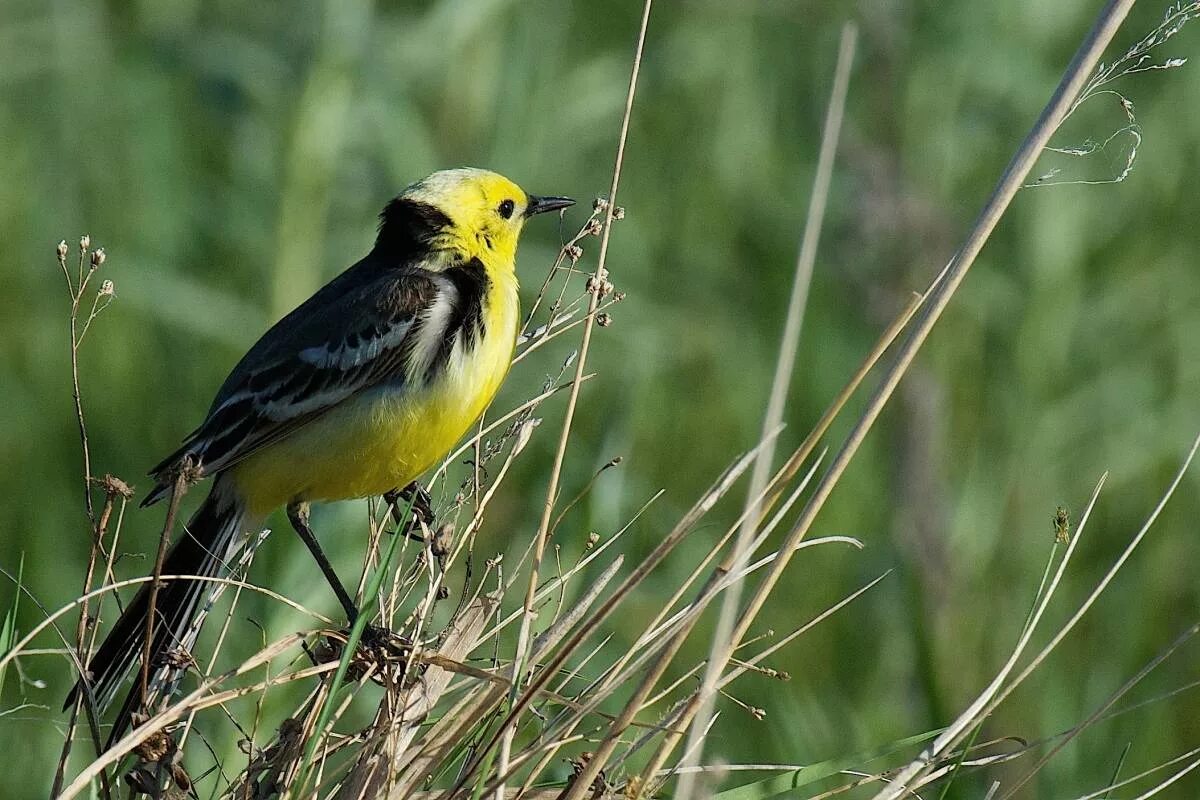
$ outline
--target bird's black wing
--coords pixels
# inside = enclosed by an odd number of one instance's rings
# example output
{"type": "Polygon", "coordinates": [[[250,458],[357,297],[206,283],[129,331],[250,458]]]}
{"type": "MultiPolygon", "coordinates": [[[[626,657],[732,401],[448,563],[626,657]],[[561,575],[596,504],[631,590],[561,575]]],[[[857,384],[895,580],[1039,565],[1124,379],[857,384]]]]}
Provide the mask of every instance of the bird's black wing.
{"type": "Polygon", "coordinates": [[[247,353],[222,385],[203,423],[170,455],[150,472],[158,484],[142,504],[154,503],[166,493],[182,460],[188,456],[200,475],[210,475],[225,469],[310,422],[361,390],[387,383],[402,388],[416,372],[412,368],[428,347],[435,346],[446,331],[432,329],[448,322],[460,304],[455,281],[417,265],[382,270],[367,258],[337,278],[270,329],[247,353]]]}

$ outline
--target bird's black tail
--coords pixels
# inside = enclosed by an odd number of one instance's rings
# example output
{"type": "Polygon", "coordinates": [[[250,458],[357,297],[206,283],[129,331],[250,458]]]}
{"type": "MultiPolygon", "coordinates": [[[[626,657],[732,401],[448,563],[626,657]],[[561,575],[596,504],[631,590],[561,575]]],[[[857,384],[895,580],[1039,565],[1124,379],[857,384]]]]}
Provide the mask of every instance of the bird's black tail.
{"type": "MultiPolygon", "coordinates": [[[[180,538],[168,553],[162,571],[162,575],[197,575],[210,578],[218,575],[241,540],[245,507],[224,479],[218,478],[205,501],[192,517],[180,538]]],[[[141,664],[151,588],[147,582],[121,615],[88,664],[91,690],[98,710],[102,711],[112,702],[117,690],[132,667],[141,664]]],[[[155,599],[155,623],[150,654],[152,678],[164,664],[164,656],[177,649],[190,650],[194,633],[190,629],[209,584],[196,580],[167,580],[162,583],[155,599]]],[[[114,721],[106,748],[122,735],[130,722],[130,715],[142,704],[140,682],[135,681],[114,721]]],[[[67,698],[68,707],[85,687],[80,680],[67,698]]]]}

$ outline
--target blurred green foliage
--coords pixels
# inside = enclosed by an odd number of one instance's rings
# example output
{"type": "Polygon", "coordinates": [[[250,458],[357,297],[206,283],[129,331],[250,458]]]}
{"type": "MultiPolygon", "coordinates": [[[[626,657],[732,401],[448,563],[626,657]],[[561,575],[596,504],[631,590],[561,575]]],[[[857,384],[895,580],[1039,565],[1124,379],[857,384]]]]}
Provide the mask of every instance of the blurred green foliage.
{"type": "MultiPolygon", "coordinates": [[[[0,0],[0,237],[4,270],[0,341],[0,564],[14,574],[23,555],[27,588],[48,609],[77,596],[90,543],[80,501],[80,452],[70,400],[66,295],[52,250],[86,230],[106,251],[117,298],[84,344],[82,379],[95,468],[133,481],[198,422],[224,374],[263,328],[368,248],[377,211],[398,189],[438,167],[469,164],[498,169],[535,191],[590,198],[606,192],[640,4],[491,0],[233,3],[226,0],[0,0]]],[[[816,547],[797,558],[758,627],[784,634],[887,568],[896,571],[871,593],[770,660],[791,682],[748,676],[733,691],[768,714],[761,723],[728,702],[708,749],[710,759],[801,764],[855,753],[944,724],[986,683],[1017,638],[1054,537],[1050,519],[1060,503],[1078,513],[1103,470],[1111,479],[1048,624],[1065,619],[1138,527],[1200,426],[1200,194],[1195,191],[1200,145],[1200,81],[1190,65],[1125,80],[1145,137],[1132,176],[1121,185],[1042,188],[1022,192],[813,531],[862,537],[865,552],[816,547]]],[[[626,551],[644,552],[734,454],[753,444],[761,421],[842,20],[860,22],[860,50],[783,442],[795,445],[911,292],[923,288],[946,260],[1055,84],[1098,2],[690,2],[655,8],[619,201],[629,213],[613,234],[610,270],[627,298],[597,337],[563,486],[569,498],[613,455],[626,457],[567,519],[559,539],[563,561],[575,559],[589,530],[610,534],[660,486],[668,491],[636,527],[626,551]]],[[[1194,472],[1131,563],[1048,664],[1000,710],[985,734],[1035,739],[1073,726],[1198,616],[1198,480],[1194,472]]],[[[1128,742],[1127,775],[1194,747],[1200,732],[1194,691],[1100,724],[1058,755],[1024,796],[1068,796],[1103,786],[1128,742]]],[[[0,750],[24,769],[0,769],[0,797],[44,797],[60,743],[69,667],[61,656],[24,659],[21,683],[9,677],[0,719],[0,750]]],[[[522,546],[535,528],[561,409],[559,398],[494,508],[481,546],[487,553],[522,546]]],[[[252,576],[318,608],[336,607],[286,528],[267,543],[252,576]]],[[[656,608],[722,529],[716,522],[701,529],[630,606],[631,615],[656,608]]],[[[530,395],[570,352],[569,335],[513,371],[501,406],[530,395]]],[[[1072,121],[1060,144],[1102,138],[1125,122],[1115,101],[1101,97],[1072,121]]],[[[1147,699],[1195,680],[1196,642],[1146,678],[1132,697],[1147,699]]],[[[559,242],[550,225],[531,226],[520,257],[526,285],[536,287],[559,242]]],[[[162,511],[128,513],[122,550],[151,553],[162,511]]],[[[1117,40],[1118,52],[1159,22],[1163,8],[1142,3],[1117,40]]],[[[279,634],[297,620],[264,601],[246,599],[241,611],[279,634]]],[[[1119,173],[1124,151],[1063,165],[1067,177],[1119,173]]],[[[1028,761],[957,783],[963,797],[1025,773],[1028,761]]],[[[318,513],[318,527],[361,530],[361,503],[318,513]]],[[[362,549],[360,536],[326,536],[340,566],[353,571],[362,549]]],[[[1195,53],[1199,33],[1189,28],[1164,48],[1163,57],[1195,53]]],[[[42,612],[23,600],[19,628],[28,631],[42,612]]],[[[217,723],[218,747],[231,750],[239,733],[217,723]]],[[[1184,779],[1170,796],[1195,796],[1200,781],[1184,779]]],[[[143,574],[147,561],[126,558],[121,574],[143,574]]],[[[689,656],[702,658],[705,637],[696,635],[689,656]]]]}

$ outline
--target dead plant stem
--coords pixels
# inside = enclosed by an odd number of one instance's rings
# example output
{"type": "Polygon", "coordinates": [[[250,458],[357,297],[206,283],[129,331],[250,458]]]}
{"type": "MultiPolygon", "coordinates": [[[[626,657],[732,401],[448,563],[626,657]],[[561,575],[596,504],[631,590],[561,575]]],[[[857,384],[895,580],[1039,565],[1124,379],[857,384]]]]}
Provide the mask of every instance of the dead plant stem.
{"type": "Polygon", "coordinates": [[[177,471],[160,539],[150,586],[142,652],[142,661],[140,675],[141,702],[143,710],[149,711],[149,678],[152,671],[151,659],[156,606],[167,549],[172,535],[179,506],[187,487],[190,464],[186,463],[177,471]]]}
{"type": "MultiPolygon", "coordinates": [[[[781,425],[799,345],[801,329],[832,177],[834,159],[842,122],[857,39],[857,27],[851,22],[843,26],[830,98],[824,123],[818,159],[784,328],[781,339],[773,382],[763,423],[763,435],[781,425]]],[[[688,755],[682,767],[697,766],[703,753],[702,732],[708,729],[714,707],[717,685],[728,658],[720,659],[720,653],[731,654],[738,643],[730,640],[741,599],[742,581],[736,581],[725,591],[700,689],[700,706],[689,732],[685,751],[688,755]]],[[[761,450],[752,474],[746,503],[749,511],[739,528],[734,545],[717,571],[724,574],[735,574],[752,555],[762,504],[759,496],[768,480],[775,451],[774,446],[761,450]]],[[[690,798],[696,787],[697,773],[690,771],[683,773],[677,791],[679,798],[690,798]]]]}
{"type": "MultiPolygon", "coordinates": [[[[921,312],[861,415],[823,476],[780,549],[780,556],[759,585],[740,617],[721,661],[722,670],[733,648],[747,633],[788,565],[797,545],[802,540],[879,415],[1002,216],[1023,184],[1025,178],[1065,115],[1135,0],[1110,0],[1067,68],[1052,97],[1005,170],[969,233],[962,247],[928,290],[921,312]]],[[[680,727],[687,725],[698,706],[694,695],[680,727]]],[[[677,744],[669,735],[663,746],[669,749],[677,744]]]]}
{"type": "MultiPolygon", "coordinates": [[[[588,287],[588,309],[560,438],[552,466],[540,523],[536,534],[534,551],[524,605],[524,613],[518,636],[516,656],[513,661],[512,682],[514,689],[521,687],[532,622],[535,615],[535,602],[540,568],[559,490],[562,470],[596,319],[596,313],[607,278],[606,262],[629,129],[652,4],[652,0],[645,0],[618,139],[611,184],[604,213],[597,265],[588,287]]],[[[505,771],[516,725],[504,731],[498,768],[501,773],[505,771]]],[[[498,800],[504,798],[505,788],[502,783],[495,792],[498,800]]]]}

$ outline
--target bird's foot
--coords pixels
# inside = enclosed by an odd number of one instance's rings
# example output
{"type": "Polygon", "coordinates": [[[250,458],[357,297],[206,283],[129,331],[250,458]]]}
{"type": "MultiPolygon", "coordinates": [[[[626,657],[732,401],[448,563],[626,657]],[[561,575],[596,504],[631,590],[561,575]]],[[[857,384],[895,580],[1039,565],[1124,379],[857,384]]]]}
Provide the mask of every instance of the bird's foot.
{"type": "Polygon", "coordinates": [[[424,542],[422,528],[433,528],[435,519],[432,507],[432,499],[428,492],[415,481],[403,488],[385,493],[384,498],[390,508],[392,517],[398,526],[398,532],[415,541],[424,542]]]}
{"type": "Polygon", "coordinates": [[[451,551],[455,530],[453,524],[449,523],[436,527],[431,495],[415,481],[402,489],[390,491],[384,494],[384,500],[388,503],[392,517],[398,526],[397,533],[423,545],[428,545],[430,551],[441,569],[445,569],[446,560],[451,551]]]}
{"type": "MultiPolygon", "coordinates": [[[[367,625],[363,631],[349,665],[347,673],[351,680],[359,680],[368,675],[377,683],[384,685],[389,679],[403,672],[411,655],[413,647],[411,640],[394,632],[384,626],[367,625]]],[[[350,627],[337,631],[327,631],[321,638],[320,642],[310,656],[316,664],[335,662],[341,658],[346,643],[349,639],[350,627]]]]}

